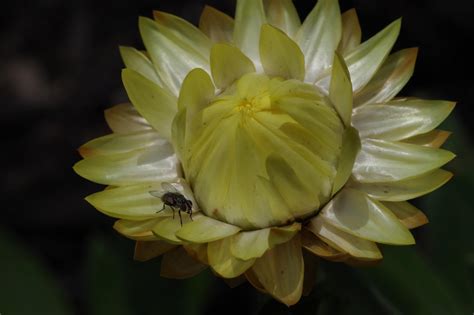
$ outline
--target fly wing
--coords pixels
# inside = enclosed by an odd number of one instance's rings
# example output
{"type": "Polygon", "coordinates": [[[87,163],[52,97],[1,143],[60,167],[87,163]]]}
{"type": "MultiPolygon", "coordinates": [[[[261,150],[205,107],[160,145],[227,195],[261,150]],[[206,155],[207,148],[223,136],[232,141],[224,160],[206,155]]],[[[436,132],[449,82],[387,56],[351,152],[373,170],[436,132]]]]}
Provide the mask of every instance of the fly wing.
{"type": "Polygon", "coordinates": [[[173,185],[167,182],[163,182],[161,185],[163,191],[165,192],[180,193],[173,185]]]}
{"type": "Polygon", "coordinates": [[[150,195],[155,196],[153,197],[161,198],[165,193],[165,191],[159,190],[151,190],[153,191],[149,191],[150,195]]]}

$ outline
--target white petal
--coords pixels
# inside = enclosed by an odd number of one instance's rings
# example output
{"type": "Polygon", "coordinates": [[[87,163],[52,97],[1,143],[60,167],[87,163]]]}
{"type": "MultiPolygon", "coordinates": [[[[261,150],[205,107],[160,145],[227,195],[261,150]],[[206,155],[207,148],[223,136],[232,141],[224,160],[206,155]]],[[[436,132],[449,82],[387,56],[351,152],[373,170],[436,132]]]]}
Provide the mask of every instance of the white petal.
{"type": "Polygon", "coordinates": [[[306,72],[305,82],[314,83],[323,73],[327,69],[332,65],[334,54],[341,37],[341,16],[339,6],[337,0],[319,0],[317,4],[305,20],[298,32],[296,36],[297,42],[305,56],[306,72]]]}
{"type": "Polygon", "coordinates": [[[236,8],[234,34],[233,38],[235,44],[253,61],[256,66],[257,70],[261,69],[259,50],[260,30],[262,25],[266,23],[266,19],[262,0],[238,0],[236,8]]]}
{"type": "Polygon", "coordinates": [[[455,155],[449,151],[398,142],[391,142],[382,140],[366,139],[362,141],[362,147],[356,159],[353,170],[353,176],[360,182],[367,183],[396,181],[400,180],[413,178],[431,171],[440,167],[453,159],[455,155]]]}
{"type": "Polygon", "coordinates": [[[428,132],[437,127],[450,114],[456,104],[448,101],[425,100],[419,99],[409,98],[405,99],[395,100],[385,104],[373,105],[366,105],[354,109],[352,118],[353,126],[358,129],[362,138],[374,138],[386,140],[397,141],[428,132]]]}

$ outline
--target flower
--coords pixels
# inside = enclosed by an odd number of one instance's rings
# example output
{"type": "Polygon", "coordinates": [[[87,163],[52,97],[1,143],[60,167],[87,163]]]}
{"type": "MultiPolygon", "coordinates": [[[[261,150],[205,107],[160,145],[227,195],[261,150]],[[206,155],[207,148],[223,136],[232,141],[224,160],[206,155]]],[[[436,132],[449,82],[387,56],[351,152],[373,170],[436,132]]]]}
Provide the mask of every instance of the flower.
{"type": "Polygon", "coordinates": [[[161,274],[166,277],[183,278],[194,275],[208,266],[219,276],[237,282],[244,279],[288,306],[297,303],[303,293],[311,289],[315,265],[311,254],[330,260],[356,264],[372,263],[383,258],[376,244],[413,245],[414,239],[409,230],[427,223],[426,215],[406,201],[435,190],[449,180],[452,174],[439,168],[455,157],[452,153],[440,148],[450,133],[435,129],[455,107],[452,102],[395,97],[413,74],[417,48],[405,49],[389,55],[400,29],[401,21],[397,20],[363,43],[356,13],[352,8],[341,16],[337,0],[320,0],[302,24],[290,0],[238,0],[235,20],[210,6],[204,9],[198,28],[175,16],[161,12],[154,12],[154,20],[141,18],[139,24],[146,52],[129,47],[120,47],[124,62],[123,81],[132,104],[120,104],[106,111],[106,119],[113,133],[86,143],[79,150],[84,159],[75,165],[74,170],[83,177],[109,187],[86,198],[99,211],[118,219],[113,227],[120,233],[136,241],[135,259],[147,260],[163,254],[161,274]],[[175,199],[163,198],[165,193],[172,193],[175,199]]]}

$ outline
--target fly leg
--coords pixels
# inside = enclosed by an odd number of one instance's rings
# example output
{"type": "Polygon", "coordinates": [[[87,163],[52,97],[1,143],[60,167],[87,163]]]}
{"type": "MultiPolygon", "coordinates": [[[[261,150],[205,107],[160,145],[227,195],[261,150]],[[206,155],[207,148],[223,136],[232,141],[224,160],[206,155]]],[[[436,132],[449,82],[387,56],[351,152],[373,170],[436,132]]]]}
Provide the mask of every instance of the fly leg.
{"type": "Polygon", "coordinates": [[[178,214],[180,219],[180,223],[182,227],[182,220],[181,211],[182,210],[178,209],[178,214]]]}
{"type": "Polygon", "coordinates": [[[157,213],[159,213],[165,210],[165,206],[166,206],[163,202],[163,205],[162,209],[156,212],[157,213]]]}

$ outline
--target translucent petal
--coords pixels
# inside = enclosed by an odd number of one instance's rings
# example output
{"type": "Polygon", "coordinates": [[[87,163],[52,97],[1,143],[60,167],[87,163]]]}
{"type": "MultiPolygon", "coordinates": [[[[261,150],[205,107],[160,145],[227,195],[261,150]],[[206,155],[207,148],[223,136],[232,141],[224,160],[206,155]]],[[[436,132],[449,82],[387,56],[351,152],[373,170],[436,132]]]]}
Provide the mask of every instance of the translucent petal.
{"type": "Polygon", "coordinates": [[[338,229],[327,223],[321,218],[317,216],[308,223],[307,228],[317,236],[332,247],[342,252],[346,252],[355,257],[369,259],[381,259],[382,255],[376,244],[373,242],[357,237],[338,229]]]}
{"type": "Polygon", "coordinates": [[[234,42],[254,63],[257,69],[260,69],[259,43],[261,26],[266,23],[266,19],[262,0],[238,0],[236,8],[234,33],[233,36],[234,42]]]}
{"type": "Polygon", "coordinates": [[[371,80],[354,98],[354,106],[360,106],[366,104],[384,103],[390,100],[398,94],[410,79],[413,74],[418,51],[418,48],[409,48],[397,52],[389,56],[382,66],[371,80]]]}
{"type": "Polygon", "coordinates": [[[245,261],[234,257],[231,253],[230,247],[231,245],[231,239],[232,238],[228,237],[223,239],[209,243],[208,246],[208,256],[209,264],[216,273],[225,278],[234,278],[242,274],[254,264],[255,259],[247,260],[245,261]]]}
{"type": "Polygon", "coordinates": [[[234,29],[234,21],[231,17],[224,13],[210,6],[206,5],[203,10],[200,19],[199,23],[199,27],[203,33],[207,35],[213,42],[232,42],[233,33],[234,29]]]}
{"type": "Polygon", "coordinates": [[[179,160],[184,168],[186,161],[184,157],[185,140],[186,132],[186,108],[182,108],[184,109],[179,110],[174,119],[172,123],[172,128],[171,132],[173,145],[179,160]]]}
{"type": "Polygon", "coordinates": [[[266,74],[272,76],[277,76],[286,79],[292,79],[303,80],[305,75],[305,63],[304,56],[297,44],[282,31],[268,24],[264,24],[261,29],[261,35],[259,45],[261,63],[266,74]]]}
{"type": "Polygon", "coordinates": [[[86,200],[99,210],[113,217],[121,218],[131,220],[142,220],[161,217],[170,215],[169,211],[164,211],[158,212],[163,206],[161,199],[151,195],[150,192],[155,190],[160,189],[160,183],[148,184],[124,186],[105,190],[93,194],[87,197],[86,200]]]}
{"type": "Polygon", "coordinates": [[[404,139],[431,131],[441,123],[450,114],[456,103],[445,101],[438,101],[414,99],[402,99],[385,104],[375,105],[367,105],[356,108],[353,114],[353,126],[358,129],[362,138],[374,138],[386,140],[396,141],[404,139]]]}
{"type": "MultiPolygon", "coordinates": [[[[401,19],[395,21],[374,36],[357,47],[349,54],[344,58],[348,67],[353,87],[353,91],[358,92],[369,82],[380,67],[392,48],[399,34],[401,23],[401,19]]],[[[329,73],[316,83],[316,84],[324,90],[328,90],[330,81],[329,73]]]]}
{"type": "Polygon", "coordinates": [[[362,141],[362,147],[356,159],[353,170],[353,176],[360,182],[367,183],[396,181],[413,178],[420,175],[436,169],[453,159],[455,155],[449,151],[398,142],[391,142],[382,140],[366,139],[362,141]]]}
{"type": "Polygon", "coordinates": [[[163,241],[137,241],[135,245],[134,260],[144,262],[159,256],[175,248],[177,246],[163,241]]]}
{"type": "Polygon", "coordinates": [[[341,55],[345,56],[352,52],[356,47],[360,45],[361,41],[361,29],[358,17],[355,9],[350,9],[342,14],[342,36],[337,50],[341,55]]]}
{"type": "Polygon", "coordinates": [[[429,223],[428,219],[424,213],[420,210],[408,202],[383,202],[384,206],[385,206],[396,215],[405,226],[410,229],[416,228],[423,225],[429,223]]]}
{"type": "Polygon", "coordinates": [[[300,230],[301,226],[298,222],[286,227],[267,228],[251,231],[243,231],[233,236],[231,246],[231,252],[235,257],[243,260],[247,260],[260,257],[269,249],[273,248],[274,246],[288,241],[300,230]]]}
{"type": "Polygon", "coordinates": [[[286,33],[289,37],[293,38],[299,28],[300,28],[301,24],[297,11],[294,5],[292,0],[264,0],[264,6],[268,23],[278,28],[286,33]]]}
{"type": "Polygon", "coordinates": [[[125,133],[130,133],[138,131],[142,131],[151,130],[151,127],[144,117],[142,117],[130,103],[126,103],[124,104],[120,104],[113,107],[105,110],[105,118],[109,126],[114,133],[124,134],[125,133]]]}
{"type": "Polygon", "coordinates": [[[123,61],[126,67],[127,68],[135,71],[154,83],[160,86],[163,86],[163,82],[161,80],[158,76],[152,63],[145,54],[136,49],[132,47],[120,46],[120,53],[123,61]]]}
{"type": "Polygon", "coordinates": [[[337,167],[337,172],[334,181],[333,187],[332,194],[334,194],[342,188],[350,178],[356,157],[361,147],[361,144],[358,133],[356,129],[352,127],[348,127],[344,132],[342,144],[342,148],[340,156],[337,167]]]}
{"type": "Polygon", "coordinates": [[[153,11],[154,18],[162,32],[166,34],[169,38],[173,38],[197,51],[202,56],[208,56],[212,44],[208,37],[199,29],[189,22],[182,18],[162,11],[153,11]]]}
{"type": "Polygon", "coordinates": [[[215,44],[211,50],[210,63],[211,61],[211,71],[214,82],[218,88],[225,89],[245,74],[255,72],[255,67],[251,60],[246,56],[237,48],[228,44],[215,44]]]}
{"type": "Polygon", "coordinates": [[[341,38],[341,16],[339,6],[337,0],[319,0],[317,4],[304,21],[296,36],[296,39],[305,57],[306,73],[305,81],[312,83],[322,76],[324,71],[329,68],[332,64],[335,51],[341,38]]]}
{"type": "Polygon", "coordinates": [[[298,236],[285,243],[276,246],[272,249],[266,252],[261,258],[257,259],[252,269],[255,275],[266,291],[275,298],[288,306],[296,304],[299,300],[302,294],[304,275],[304,263],[301,248],[301,242],[298,236]]]}
{"type": "Polygon", "coordinates": [[[255,273],[252,269],[248,269],[245,273],[245,276],[249,283],[255,288],[262,293],[267,294],[267,293],[263,286],[258,279],[255,273]]]}
{"type": "Polygon", "coordinates": [[[237,276],[239,277],[229,279],[223,278],[224,282],[230,287],[228,288],[235,288],[243,284],[247,281],[246,277],[243,275],[237,276]]]}
{"type": "Polygon", "coordinates": [[[353,101],[352,89],[352,85],[349,73],[346,65],[343,58],[337,53],[334,56],[334,60],[332,68],[331,82],[329,92],[329,97],[336,110],[344,123],[346,127],[350,126],[351,120],[353,101]]]}
{"type": "Polygon", "coordinates": [[[322,257],[328,260],[333,261],[343,261],[347,258],[348,254],[346,252],[342,252],[330,246],[323,241],[313,233],[306,229],[304,229],[301,235],[302,239],[302,246],[311,253],[317,256],[322,257]]]}
{"type": "Polygon", "coordinates": [[[127,69],[122,70],[122,79],[128,95],[132,103],[140,114],[148,121],[159,134],[169,140],[171,136],[171,127],[172,121],[177,111],[177,99],[171,93],[155,84],[133,70],[127,69]]]}
{"type": "Polygon", "coordinates": [[[187,252],[188,254],[196,260],[199,261],[204,264],[209,265],[207,251],[207,247],[208,247],[207,243],[203,244],[199,244],[188,243],[184,244],[183,243],[183,247],[187,252]]]}
{"type": "Polygon", "coordinates": [[[167,141],[162,138],[153,130],[148,130],[146,131],[140,131],[127,134],[112,134],[91,140],[79,148],[79,151],[82,157],[88,157],[98,155],[105,155],[129,152],[142,149],[153,146],[160,145],[165,145],[167,141]]]}
{"type": "Polygon", "coordinates": [[[113,228],[118,232],[128,238],[139,241],[151,241],[156,240],[156,238],[152,231],[153,228],[160,219],[152,219],[141,221],[135,221],[127,220],[121,219],[123,220],[118,220],[114,223],[113,228]]]}
{"type": "Polygon", "coordinates": [[[414,239],[408,229],[400,223],[397,217],[379,202],[371,199],[364,193],[353,189],[345,188],[332,199],[321,211],[318,216],[329,224],[345,232],[364,239],[380,243],[401,245],[414,244],[414,239]]]}
{"type": "Polygon", "coordinates": [[[75,172],[81,176],[87,179],[101,184],[108,185],[118,186],[169,180],[179,177],[179,167],[178,162],[170,144],[166,146],[155,146],[140,150],[133,151],[125,153],[95,156],[89,157],[80,161],[74,165],[75,172]]]}
{"type": "Polygon", "coordinates": [[[419,145],[424,146],[435,148],[440,148],[446,141],[451,134],[452,133],[448,131],[438,130],[437,129],[429,132],[412,137],[403,140],[403,142],[419,145]]]}
{"type": "Polygon", "coordinates": [[[239,227],[222,222],[206,216],[200,216],[193,221],[185,225],[178,231],[176,235],[181,239],[194,243],[206,243],[211,242],[228,237],[237,233],[241,230],[239,227]]]}
{"type": "Polygon", "coordinates": [[[398,181],[378,183],[359,183],[355,181],[350,183],[350,186],[367,193],[371,197],[378,200],[389,201],[403,201],[415,198],[429,193],[437,189],[450,180],[453,174],[450,172],[439,169],[436,170],[424,175],[410,179],[398,181]]]}
{"type": "MultiPolygon", "coordinates": [[[[153,231],[158,237],[163,239],[173,244],[183,244],[182,240],[176,237],[176,233],[184,226],[192,221],[189,215],[185,214],[182,214],[182,219],[183,225],[181,225],[179,216],[176,213],[174,217],[167,217],[159,221],[154,227],[153,231]]],[[[194,218],[199,217],[197,214],[194,218]]]]}
{"type": "Polygon", "coordinates": [[[207,266],[195,260],[190,256],[187,253],[181,246],[175,249],[164,254],[164,255],[161,261],[161,267],[160,276],[165,278],[178,279],[184,279],[195,276],[207,267],[207,266]]]}
{"type": "MultiPolygon", "coordinates": [[[[140,31],[143,41],[158,74],[168,89],[176,96],[179,94],[181,84],[185,77],[191,69],[198,68],[209,69],[209,61],[208,59],[209,53],[205,54],[202,53],[205,47],[200,44],[196,46],[193,41],[186,37],[185,33],[165,27],[150,19],[141,17],[139,20],[139,25],[140,31]]],[[[210,50],[210,40],[208,46],[210,50]]]]}
{"type": "Polygon", "coordinates": [[[302,294],[303,296],[307,296],[310,294],[316,283],[317,277],[316,279],[317,274],[318,264],[319,261],[318,258],[311,254],[305,251],[303,251],[304,267],[304,274],[303,289],[302,294]]]}

